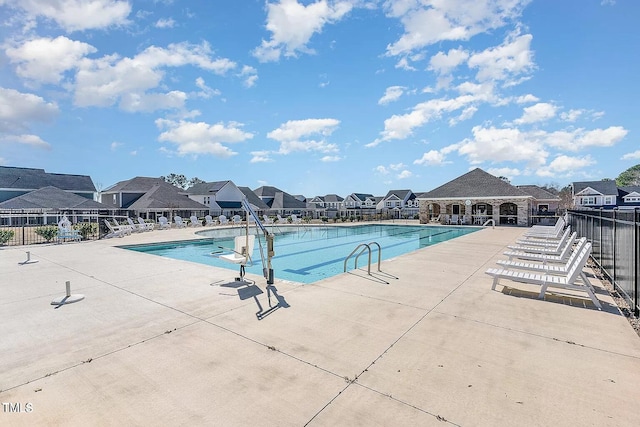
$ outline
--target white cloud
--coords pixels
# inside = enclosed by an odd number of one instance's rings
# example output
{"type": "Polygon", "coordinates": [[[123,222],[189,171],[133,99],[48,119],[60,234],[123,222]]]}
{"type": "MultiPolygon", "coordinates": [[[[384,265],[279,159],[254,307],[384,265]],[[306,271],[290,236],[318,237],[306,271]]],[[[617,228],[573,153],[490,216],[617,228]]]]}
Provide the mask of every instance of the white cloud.
{"type": "Polygon", "coordinates": [[[593,147],[609,147],[614,145],[621,140],[627,135],[628,131],[620,126],[612,126],[605,129],[586,130],[581,128],[570,131],[558,131],[547,133],[546,132],[539,134],[549,146],[568,151],[579,151],[586,148],[593,147]]]}
{"type": "MultiPolygon", "coordinates": [[[[200,45],[193,45],[185,43],[171,44],[166,48],[151,46],[132,58],[120,58],[116,55],[107,56],[94,60],[85,59],[81,61],[76,77],[76,81],[74,101],[77,106],[110,106],[120,100],[122,107],[131,110],[132,106],[138,105],[130,99],[150,99],[146,92],[156,88],[160,85],[164,77],[163,69],[167,67],[177,67],[190,65],[222,75],[237,65],[226,58],[211,59],[212,51],[206,42],[200,45]]],[[[178,93],[174,92],[155,94],[155,98],[166,98],[158,104],[159,108],[167,108],[180,105],[178,93]]],[[[150,112],[153,108],[151,104],[146,104],[138,109],[150,112]]]]}
{"type": "Polygon", "coordinates": [[[624,154],[621,158],[621,160],[640,160],[640,150],[637,150],[637,151],[624,154]]]}
{"type": "Polygon", "coordinates": [[[16,64],[16,74],[23,78],[41,83],[59,83],[63,78],[63,72],[76,68],[83,57],[98,50],[94,47],[85,43],[71,40],[63,36],[55,38],[38,38],[26,41],[18,46],[5,48],[5,52],[11,63],[16,64]]]}
{"type": "Polygon", "coordinates": [[[489,48],[481,52],[472,54],[467,62],[469,67],[478,69],[476,79],[481,82],[489,80],[497,81],[506,80],[513,82],[520,82],[512,80],[518,75],[529,73],[534,69],[533,54],[530,49],[531,41],[533,37],[529,34],[521,35],[517,35],[513,34],[507,38],[502,45],[495,47],[489,48]]]}
{"type": "Polygon", "coordinates": [[[444,154],[440,151],[435,150],[431,150],[428,152],[424,153],[420,159],[416,159],[413,163],[419,165],[432,165],[432,166],[444,164],[446,158],[444,154]]]}
{"type": "Polygon", "coordinates": [[[387,88],[384,95],[379,99],[378,104],[381,105],[385,105],[391,102],[398,100],[404,93],[405,87],[399,86],[392,86],[387,88]]]}
{"type": "Polygon", "coordinates": [[[271,153],[268,151],[254,151],[252,152],[251,153],[252,157],[250,161],[250,163],[258,163],[273,162],[273,160],[270,155],[271,153]]]}
{"type": "Polygon", "coordinates": [[[528,124],[545,121],[554,117],[558,108],[554,105],[549,103],[537,103],[537,104],[524,108],[524,112],[522,116],[518,119],[514,120],[514,124],[528,124]]]}
{"type": "Polygon", "coordinates": [[[116,150],[120,147],[123,146],[123,143],[122,143],[115,141],[111,143],[110,146],[111,151],[115,151],[116,150]]]}
{"type": "Polygon", "coordinates": [[[516,128],[501,128],[476,126],[472,128],[473,138],[464,139],[457,147],[458,153],[467,157],[472,164],[476,164],[484,162],[498,163],[503,162],[523,162],[532,167],[538,167],[544,164],[549,154],[545,149],[543,141],[523,132],[516,128]]]}
{"type": "Polygon", "coordinates": [[[511,181],[512,181],[514,177],[519,176],[522,174],[521,170],[514,168],[502,167],[504,168],[491,168],[487,169],[487,172],[497,177],[502,177],[502,176],[506,177],[511,181]]]}
{"type": "Polygon", "coordinates": [[[47,122],[52,120],[59,112],[58,106],[54,103],[47,102],[42,98],[33,94],[19,92],[13,89],[9,89],[0,87],[0,132],[9,134],[20,133],[28,129],[33,122],[47,122]]]}
{"type": "Polygon", "coordinates": [[[390,173],[388,169],[384,166],[382,165],[378,165],[374,170],[378,173],[382,175],[387,175],[390,173]]]}
{"type": "Polygon", "coordinates": [[[538,102],[539,98],[531,94],[527,94],[527,95],[520,96],[516,98],[516,103],[520,104],[527,103],[538,102]]]}
{"type": "Polygon", "coordinates": [[[164,29],[165,28],[172,28],[176,25],[175,21],[171,18],[167,18],[169,19],[160,19],[155,23],[155,27],[158,28],[164,29]]]}
{"type": "Polygon", "coordinates": [[[402,172],[397,175],[397,179],[405,179],[409,178],[413,176],[412,172],[411,172],[407,170],[403,170],[402,172]]]}
{"type": "Polygon", "coordinates": [[[395,68],[402,69],[409,71],[414,71],[418,70],[415,67],[411,66],[407,57],[401,57],[395,65],[395,68]]]}
{"type": "Polygon", "coordinates": [[[330,136],[341,122],[335,119],[307,119],[305,120],[295,120],[289,121],[283,124],[278,128],[268,133],[267,137],[280,142],[279,154],[288,154],[292,152],[303,151],[338,152],[337,145],[328,143],[323,139],[317,141],[309,138],[311,135],[319,135],[323,137],[330,136]]]}
{"type": "Polygon", "coordinates": [[[19,135],[4,135],[0,136],[0,143],[14,143],[18,144],[31,146],[37,148],[41,148],[48,149],[51,147],[50,144],[41,139],[39,136],[30,134],[21,134],[19,135]]]}
{"type": "Polygon", "coordinates": [[[581,116],[585,113],[585,110],[581,109],[572,109],[567,112],[561,112],[560,116],[562,120],[570,122],[574,122],[581,116]]]}
{"type": "Polygon", "coordinates": [[[430,59],[430,61],[428,69],[440,74],[448,74],[459,65],[465,62],[469,57],[469,53],[461,48],[456,49],[451,49],[446,53],[440,51],[430,59]]]}
{"type": "Polygon", "coordinates": [[[201,90],[195,95],[205,99],[209,99],[213,96],[218,96],[222,93],[217,89],[213,89],[208,86],[205,81],[202,77],[197,77],[195,81],[196,86],[201,90]]]}
{"type": "Polygon", "coordinates": [[[389,169],[397,171],[398,170],[405,168],[407,166],[403,163],[398,163],[396,164],[391,164],[389,165],[389,169]]]}
{"type": "Polygon", "coordinates": [[[245,87],[249,88],[253,87],[256,83],[258,79],[257,70],[253,67],[245,65],[242,68],[241,72],[239,73],[239,77],[244,78],[244,83],[243,83],[245,87]]]}
{"type": "Polygon", "coordinates": [[[336,162],[341,160],[343,159],[339,156],[325,156],[320,159],[323,162],[336,162]]]}
{"type": "Polygon", "coordinates": [[[177,145],[177,153],[180,155],[186,155],[211,154],[217,157],[226,158],[238,153],[236,153],[222,143],[238,143],[253,138],[254,134],[242,131],[242,124],[234,122],[210,124],[203,122],[174,121],[165,119],[157,119],[156,124],[159,129],[164,131],[159,135],[158,140],[162,142],[168,142],[177,145]]]}
{"type": "Polygon", "coordinates": [[[283,54],[288,57],[295,56],[299,53],[315,53],[307,45],[314,34],[320,33],[325,25],[340,21],[353,7],[352,1],[345,1],[319,0],[307,5],[301,4],[296,0],[281,0],[276,3],[267,3],[267,18],[266,29],[271,33],[271,37],[268,41],[263,39],[261,44],[253,51],[253,55],[262,62],[278,61],[283,54]]]}
{"type": "Polygon", "coordinates": [[[536,172],[537,175],[545,177],[570,176],[575,174],[577,170],[597,163],[589,155],[582,157],[571,157],[564,155],[559,155],[551,162],[547,166],[539,168],[536,172]]]}
{"type": "Polygon", "coordinates": [[[127,18],[131,11],[131,5],[129,1],[113,0],[4,0],[3,3],[13,8],[22,9],[27,15],[27,20],[34,20],[41,17],[54,22],[67,32],[80,31],[91,29],[103,29],[113,26],[129,24],[127,18]]]}
{"type": "Polygon", "coordinates": [[[530,0],[451,0],[447,1],[387,0],[384,5],[388,17],[399,18],[404,27],[404,34],[394,43],[387,46],[387,54],[392,55],[399,55],[411,52],[432,44],[447,40],[468,40],[473,36],[485,31],[502,27],[520,15],[522,10],[530,0]]]}

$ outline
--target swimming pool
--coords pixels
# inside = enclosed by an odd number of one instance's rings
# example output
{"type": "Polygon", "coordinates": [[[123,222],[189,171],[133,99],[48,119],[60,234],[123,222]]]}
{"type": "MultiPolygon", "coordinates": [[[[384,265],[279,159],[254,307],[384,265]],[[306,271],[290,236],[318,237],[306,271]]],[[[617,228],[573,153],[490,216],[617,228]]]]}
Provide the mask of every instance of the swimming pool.
{"type": "MultiPolygon", "coordinates": [[[[276,278],[303,283],[311,283],[343,272],[345,258],[360,244],[378,243],[381,248],[381,258],[385,260],[470,233],[477,231],[478,227],[419,226],[413,225],[381,225],[374,224],[351,226],[320,226],[280,227],[268,228],[275,236],[275,255],[271,261],[276,278]]],[[[119,247],[132,250],[182,260],[191,261],[238,271],[238,266],[219,259],[211,254],[221,247],[233,247],[233,238],[245,232],[244,226],[236,228],[214,229],[197,232],[203,239],[192,241],[182,241],[148,245],[128,245],[119,247]]],[[[247,265],[246,272],[262,276],[262,265],[260,261],[260,243],[266,252],[265,240],[260,234],[260,239],[256,242],[252,258],[254,262],[252,266],[247,265]]],[[[372,272],[376,268],[378,249],[376,245],[371,245],[372,253],[372,272]]],[[[358,261],[358,266],[365,269],[368,261],[366,252],[358,261]]],[[[351,258],[346,269],[350,270],[354,268],[354,259],[351,258]]]]}

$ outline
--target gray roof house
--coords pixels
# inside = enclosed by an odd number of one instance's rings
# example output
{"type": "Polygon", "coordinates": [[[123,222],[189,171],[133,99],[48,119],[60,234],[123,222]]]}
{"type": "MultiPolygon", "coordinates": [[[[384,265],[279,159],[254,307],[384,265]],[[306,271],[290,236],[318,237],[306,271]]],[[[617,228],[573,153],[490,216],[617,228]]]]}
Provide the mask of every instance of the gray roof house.
{"type": "Polygon", "coordinates": [[[315,218],[319,218],[324,217],[333,218],[337,217],[339,212],[343,209],[343,205],[344,199],[336,194],[328,194],[324,196],[316,196],[307,200],[307,204],[310,210],[312,211],[315,218]]]}
{"type": "Polygon", "coordinates": [[[640,186],[624,186],[619,188],[620,194],[620,199],[623,201],[617,206],[620,208],[640,208],[640,186]]]}
{"type": "Polygon", "coordinates": [[[612,209],[618,205],[618,201],[619,191],[615,181],[589,181],[585,182],[573,182],[572,187],[572,193],[575,209],[592,208],[597,209],[601,208],[606,209],[612,209]]]}
{"type": "Polygon", "coordinates": [[[238,187],[242,192],[246,198],[249,204],[256,214],[261,215],[265,213],[270,209],[268,205],[261,200],[249,187],[238,187]]]}
{"type": "Polygon", "coordinates": [[[138,215],[149,217],[156,217],[162,215],[179,215],[187,217],[191,215],[202,215],[209,210],[208,206],[191,199],[187,195],[184,190],[178,188],[166,182],[162,178],[136,177],[129,180],[119,182],[108,188],[101,193],[101,202],[113,209],[119,209],[131,211],[138,215]]]}
{"type": "Polygon", "coordinates": [[[390,190],[376,205],[377,210],[383,213],[390,214],[395,218],[406,217],[412,217],[419,213],[419,204],[413,191],[409,190],[390,190]]]}
{"type": "Polygon", "coordinates": [[[65,191],[53,186],[47,186],[13,198],[0,203],[0,209],[33,210],[44,210],[48,209],[53,210],[105,210],[110,207],[101,203],[73,193],[65,191]]]}
{"type": "Polygon", "coordinates": [[[420,223],[426,223],[436,219],[443,223],[460,224],[483,224],[489,219],[493,219],[496,224],[509,224],[525,226],[529,225],[529,215],[534,198],[522,190],[499,178],[486,172],[479,167],[430,191],[417,195],[420,205],[420,223]]]}
{"type": "Polygon", "coordinates": [[[0,202],[5,201],[41,188],[52,186],[64,191],[72,193],[85,198],[93,200],[96,190],[94,183],[89,176],[83,175],[48,173],[40,169],[0,166],[0,202]]]}
{"type": "Polygon", "coordinates": [[[209,207],[210,214],[215,215],[220,215],[231,216],[243,212],[241,202],[245,195],[243,191],[230,180],[210,182],[197,184],[185,190],[190,198],[209,207]]]}
{"type": "Polygon", "coordinates": [[[262,186],[252,191],[269,207],[269,213],[274,214],[286,215],[293,214],[298,214],[302,215],[307,213],[307,206],[306,202],[300,201],[290,194],[272,186],[262,186]]]}

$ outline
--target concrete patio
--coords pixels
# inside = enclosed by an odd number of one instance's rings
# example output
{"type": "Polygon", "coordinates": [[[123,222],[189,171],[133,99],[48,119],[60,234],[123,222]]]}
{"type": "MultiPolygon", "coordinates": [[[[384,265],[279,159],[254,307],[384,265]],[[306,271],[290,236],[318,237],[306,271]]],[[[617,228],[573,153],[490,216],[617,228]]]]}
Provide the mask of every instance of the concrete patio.
{"type": "MultiPolygon", "coordinates": [[[[364,272],[343,274],[308,286],[276,280],[275,288],[284,304],[258,321],[257,311],[269,308],[264,278],[252,276],[264,293],[242,300],[236,288],[219,285],[237,275],[234,271],[119,249],[114,245],[179,240],[195,238],[191,229],[156,231],[101,241],[0,249],[0,319],[3,329],[0,347],[0,425],[49,426],[125,425],[318,426],[554,425],[635,426],[640,422],[640,339],[597,279],[590,275],[604,310],[597,311],[585,295],[566,296],[551,291],[545,301],[536,299],[538,288],[507,281],[491,291],[492,278],[484,273],[526,229],[502,227],[486,229],[384,262],[383,271],[398,278],[387,285],[367,279],[364,272]],[[50,301],[65,294],[65,281],[70,281],[73,294],[85,294],[84,301],[56,307],[50,301]],[[36,263],[22,265],[28,249],[36,263]]],[[[277,279],[277,239],[274,271],[277,279]]]]}

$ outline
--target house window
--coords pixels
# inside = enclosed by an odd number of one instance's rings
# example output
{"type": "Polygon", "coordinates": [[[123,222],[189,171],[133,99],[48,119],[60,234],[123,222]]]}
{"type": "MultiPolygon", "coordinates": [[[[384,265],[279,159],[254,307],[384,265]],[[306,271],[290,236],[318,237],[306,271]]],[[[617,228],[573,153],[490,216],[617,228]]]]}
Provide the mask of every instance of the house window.
{"type": "Polygon", "coordinates": [[[452,205],[452,214],[455,215],[459,215],[460,213],[460,205],[456,204],[452,205]]]}
{"type": "Polygon", "coordinates": [[[115,194],[113,194],[113,204],[116,204],[117,202],[117,195],[115,194]]]}
{"type": "Polygon", "coordinates": [[[613,204],[612,197],[613,196],[605,196],[604,200],[604,204],[608,205],[613,204]]]}
{"type": "Polygon", "coordinates": [[[589,196],[585,197],[582,197],[582,205],[595,205],[596,203],[595,196],[589,196]]]}
{"type": "Polygon", "coordinates": [[[387,201],[386,204],[387,207],[391,207],[392,205],[391,206],[391,201],[387,201]]]}
{"type": "Polygon", "coordinates": [[[210,196],[205,196],[204,199],[204,204],[206,205],[210,205],[210,196]]]}

